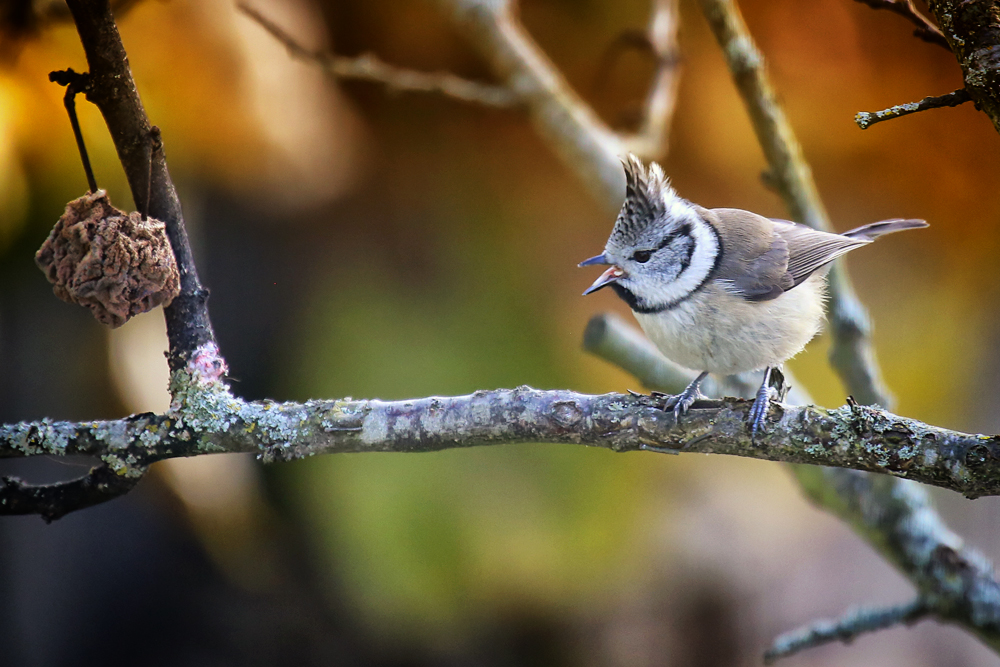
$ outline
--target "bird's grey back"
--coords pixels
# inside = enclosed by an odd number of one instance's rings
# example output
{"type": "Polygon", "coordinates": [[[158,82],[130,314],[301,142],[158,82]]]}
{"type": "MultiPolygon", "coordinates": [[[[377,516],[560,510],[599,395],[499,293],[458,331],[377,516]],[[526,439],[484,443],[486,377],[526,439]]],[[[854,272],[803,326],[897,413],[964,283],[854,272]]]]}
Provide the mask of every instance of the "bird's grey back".
{"type": "Polygon", "coordinates": [[[811,275],[844,254],[856,248],[870,243],[880,235],[927,226],[923,220],[895,219],[869,224],[842,234],[833,234],[816,230],[794,222],[771,219],[740,209],[720,209],[708,210],[698,207],[699,213],[717,229],[722,243],[722,258],[715,278],[729,291],[751,301],[763,301],[772,299],[802,283],[811,275]]]}

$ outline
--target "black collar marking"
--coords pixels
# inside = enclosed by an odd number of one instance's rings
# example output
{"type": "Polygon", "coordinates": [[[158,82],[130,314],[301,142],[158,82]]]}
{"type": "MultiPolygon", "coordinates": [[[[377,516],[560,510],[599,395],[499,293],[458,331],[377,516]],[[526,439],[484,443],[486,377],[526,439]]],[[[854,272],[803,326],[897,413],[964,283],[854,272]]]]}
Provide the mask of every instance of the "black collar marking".
{"type": "MultiPolygon", "coordinates": [[[[634,293],[617,282],[609,283],[617,295],[625,301],[634,312],[646,314],[654,314],[671,310],[690,298],[701,290],[715,275],[719,266],[724,249],[720,235],[716,229],[709,221],[702,217],[701,219],[715,237],[717,244],[717,253],[711,269],[697,286],[687,294],[680,298],[660,306],[649,307],[640,305],[634,293]]],[[[682,261],[683,271],[688,267],[695,248],[695,243],[692,243],[686,260],[682,261]]],[[[690,227],[686,227],[689,234],[690,234],[690,227]]]]}

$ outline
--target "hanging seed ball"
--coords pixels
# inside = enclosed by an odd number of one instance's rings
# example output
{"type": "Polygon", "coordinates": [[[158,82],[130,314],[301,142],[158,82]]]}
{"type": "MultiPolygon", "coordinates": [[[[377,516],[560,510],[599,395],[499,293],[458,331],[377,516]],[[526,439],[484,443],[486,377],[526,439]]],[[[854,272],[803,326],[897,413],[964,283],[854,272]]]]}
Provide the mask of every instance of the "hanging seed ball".
{"type": "Polygon", "coordinates": [[[104,190],[98,190],[68,203],[65,211],[35,256],[36,263],[53,284],[53,291],[60,299],[89,308],[97,320],[114,328],[119,327],[134,315],[148,311],[160,305],[168,305],[179,293],[179,275],[175,258],[162,222],[152,218],[142,219],[138,212],[126,213],[112,206],[104,190]]]}

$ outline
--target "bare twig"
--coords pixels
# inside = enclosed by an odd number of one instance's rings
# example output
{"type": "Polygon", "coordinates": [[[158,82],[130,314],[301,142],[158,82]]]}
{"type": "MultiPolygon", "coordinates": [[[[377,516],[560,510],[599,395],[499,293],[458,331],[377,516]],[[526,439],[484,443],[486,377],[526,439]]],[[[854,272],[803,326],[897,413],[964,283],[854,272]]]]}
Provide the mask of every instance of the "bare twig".
{"type": "Polygon", "coordinates": [[[96,193],[98,188],[86,148],[75,107],[75,96],[79,93],[85,93],[89,85],[89,75],[85,73],[77,73],[71,67],[66,70],[49,72],[49,80],[67,88],[64,97],[64,105],[67,110],[83,167],[87,178],[90,193],[96,193]]]}
{"type": "Polygon", "coordinates": [[[948,528],[937,513],[924,487],[889,477],[856,473],[848,470],[797,465],[793,472],[812,500],[845,521],[903,573],[915,586],[920,596],[939,620],[957,623],[974,633],[989,647],[1000,654],[1000,586],[997,582],[992,564],[981,554],[964,544],[962,538],[948,528]]]}
{"type": "Polygon", "coordinates": [[[522,98],[538,131],[567,166],[578,175],[609,211],[617,212],[624,196],[625,181],[619,158],[626,150],[620,136],[610,129],[568,84],[560,72],[541,50],[517,19],[510,0],[437,0],[442,9],[451,16],[470,43],[488,62],[496,75],[522,98]]]}
{"type": "Polygon", "coordinates": [[[931,611],[920,598],[912,602],[889,608],[862,608],[850,611],[839,619],[817,621],[805,627],[785,634],[777,638],[764,655],[764,664],[770,664],[781,658],[789,656],[803,650],[835,641],[850,642],[862,634],[877,631],[901,624],[911,624],[918,620],[927,616],[931,611]]]}
{"type": "Polygon", "coordinates": [[[402,92],[436,93],[462,101],[503,108],[515,106],[520,102],[518,96],[508,87],[472,81],[446,72],[421,72],[389,65],[369,53],[355,58],[338,56],[327,51],[308,49],[274,22],[246,3],[238,3],[238,9],[255,21],[285,46],[292,57],[319,65],[323,71],[337,79],[350,80],[361,80],[381,84],[391,91],[402,92]]]}
{"type": "Polygon", "coordinates": [[[865,129],[877,123],[930,109],[946,107],[952,107],[960,105],[972,100],[967,90],[963,88],[941,96],[928,96],[917,102],[898,105],[876,112],[858,112],[855,117],[855,121],[861,129],[865,129]]]}
{"type": "Polygon", "coordinates": [[[946,49],[951,50],[947,40],[939,28],[917,10],[911,0],[856,0],[875,9],[884,9],[902,16],[912,22],[916,27],[913,34],[924,41],[941,46],[946,49]]]}

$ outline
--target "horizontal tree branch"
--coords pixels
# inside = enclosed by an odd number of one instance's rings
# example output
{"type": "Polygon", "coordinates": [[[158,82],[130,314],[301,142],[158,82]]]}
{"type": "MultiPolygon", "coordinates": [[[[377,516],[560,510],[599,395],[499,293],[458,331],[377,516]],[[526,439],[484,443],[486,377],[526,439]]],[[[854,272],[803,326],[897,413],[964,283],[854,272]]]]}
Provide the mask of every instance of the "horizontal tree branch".
{"type": "Polygon", "coordinates": [[[908,103],[894,106],[878,112],[858,112],[855,117],[855,122],[861,129],[865,129],[877,123],[888,120],[935,108],[952,107],[960,105],[971,100],[969,93],[963,88],[943,95],[926,97],[917,102],[908,103]]]}
{"type": "Polygon", "coordinates": [[[325,50],[312,50],[302,45],[293,37],[274,22],[246,3],[237,3],[238,9],[262,26],[285,47],[291,56],[300,60],[317,64],[323,71],[337,79],[346,80],[362,80],[380,84],[395,92],[409,92],[436,93],[462,101],[503,108],[516,106],[521,100],[509,87],[478,82],[462,78],[447,72],[422,72],[390,65],[370,54],[354,57],[338,56],[325,50]]]}
{"type": "Polygon", "coordinates": [[[265,461],[286,461],[326,453],[361,452],[424,452],[484,445],[531,442],[570,443],[602,447],[621,452],[638,450],[644,445],[687,452],[723,454],[778,461],[849,468],[899,476],[955,490],[969,497],[1000,494],[1000,438],[953,432],[855,403],[835,410],[773,403],[768,422],[766,443],[753,442],[744,423],[751,401],[740,399],[699,401],[679,423],[649,397],[612,394],[593,396],[564,390],[542,391],[526,387],[510,390],[481,391],[466,396],[425,398],[402,401],[358,400],[311,401],[304,404],[244,401],[233,397],[222,384],[188,397],[183,411],[161,415],[139,415],[123,420],[78,423],[49,421],[0,426],[0,457],[79,454],[97,456],[125,476],[161,459],[222,452],[256,452],[265,461]]]}

